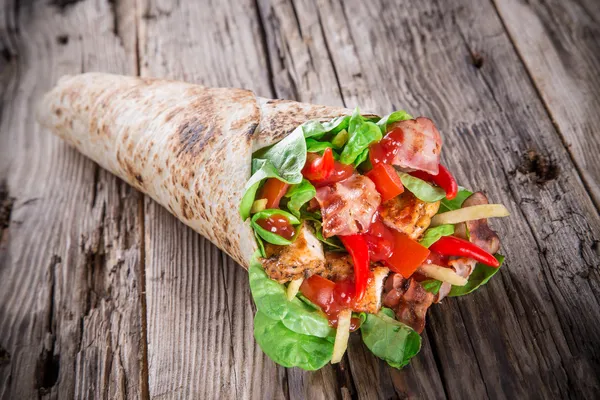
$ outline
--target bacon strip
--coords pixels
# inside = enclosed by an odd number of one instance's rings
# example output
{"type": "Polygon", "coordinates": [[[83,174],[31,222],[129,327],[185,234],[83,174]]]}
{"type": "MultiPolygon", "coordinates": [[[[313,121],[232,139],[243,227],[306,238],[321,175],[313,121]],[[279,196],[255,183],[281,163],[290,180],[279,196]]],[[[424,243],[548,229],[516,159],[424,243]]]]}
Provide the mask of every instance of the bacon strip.
{"type": "Polygon", "coordinates": [[[390,130],[399,128],[402,132],[400,141],[400,145],[392,163],[397,166],[408,171],[415,170],[420,170],[425,171],[433,175],[437,175],[439,171],[439,166],[442,143],[441,135],[431,120],[424,117],[419,117],[415,119],[397,122],[390,125],[390,130]]]}
{"type": "Polygon", "coordinates": [[[321,208],[321,212],[323,220],[323,233],[324,237],[330,237],[336,235],[350,235],[365,232],[370,225],[372,218],[378,207],[381,201],[381,196],[377,191],[373,182],[368,178],[364,176],[355,174],[344,180],[335,184],[317,189],[316,198],[321,208]]]}
{"type": "Polygon", "coordinates": [[[427,310],[432,303],[434,298],[433,294],[426,291],[414,278],[407,279],[396,273],[392,273],[385,282],[383,304],[394,311],[398,321],[410,326],[419,333],[423,331],[425,324],[425,317],[427,310]]]}

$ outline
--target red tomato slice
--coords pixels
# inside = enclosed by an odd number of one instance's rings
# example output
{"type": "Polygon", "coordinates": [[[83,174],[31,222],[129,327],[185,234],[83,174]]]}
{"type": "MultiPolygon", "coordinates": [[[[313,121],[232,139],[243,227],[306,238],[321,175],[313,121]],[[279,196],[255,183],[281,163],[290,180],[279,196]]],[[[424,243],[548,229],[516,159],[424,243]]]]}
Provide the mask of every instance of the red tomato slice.
{"type": "Polygon", "coordinates": [[[333,295],[335,287],[335,283],[318,275],[313,275],[309,278],[304,280],[300,288],[300,292],[312,302],[317,305],[326,313],[328,312],[334,301],[333,295]]]}
{"type": "Polygon", "coordinates": [[[269,178],[261,188],[255,199],[267,199],[266,209],[270,209],[279,208],[279,203],[282,197],[284,196],[288,189],[289,185],[275,178],[269,178]]]}
{"type": "Polygon", "coordinates": [[[388,259],[392,256],[394,248],[394,237],[390,228],[386,227],[378,216],[377,216],[371,224],[367,233],[364,234],[369,250],[371,261],[380,261],[388,259]]]}
{"type": "Polygon", "coordinates": [[[329,185],[343,180],[351,176],[354,172],[354,168],[350,165],[346,165],[339,162],[335,160],[333,169],[331,173],[328,178],[324,179],[311,181],[311,182],[316,188],[321,187],[329,185]]]}
{"type": "Polygon", "coordinates": [[[409,236],[403,233],[390,229],[394,237],[394,251],[391,257],[385,261],[386,265],[395,272],[399,273],[405,278],[409,278],[424,261],[428,256],[430,252],[428,249],[409,237],[409,236]]]}
{"type": "Polygon", "coordinates": [[[381,163],[374,165],[373,169],[365,174],[369,178],[374,182],[377,190],[381,196],[381,201],[384,202],[395,197],[403,192],[404,188],[399,176],[393,166],[386,164],[381,163]]]}
{"type": "Polygon", "coordinates": [[[326,148],[322,156],[320,156],[316,153],[307,153],[307,157],[305,165],[302,171],[303,176],[310,181],[314,181],[326,179],[330,176],[334,168],[334,162],[333,153],[331,148],[326,148]]]}

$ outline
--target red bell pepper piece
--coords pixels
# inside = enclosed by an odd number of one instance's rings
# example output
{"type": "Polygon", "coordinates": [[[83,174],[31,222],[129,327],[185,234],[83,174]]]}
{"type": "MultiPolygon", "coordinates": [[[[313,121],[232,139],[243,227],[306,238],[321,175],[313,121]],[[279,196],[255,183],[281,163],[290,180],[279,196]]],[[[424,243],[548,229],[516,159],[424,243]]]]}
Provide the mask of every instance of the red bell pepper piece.
{"type": "Polygon", "coordinates": [[[430,250],[442,255],[455,256],[461,256],[471,258],[486,265],[498,268],[500,265],[499,261],[491,254],[472,243],[466,240],[452,236],[443,236],[436,242],[429,247],[430,250]]]}
{"type": "Polygon", "coordinates": [[[395,197],[403,192],[404,188],[399,176],[393,166],[387,164],[379,163],[368,172],[365,175],[374,182],[377,190],[381,196],[381,201],[384,202],[395,197]]]}
{"type": "Polygon", "coordinates": [[[306,162],[302,171],[303,176],[310,181],[317,181],[327,179],[333,171],[334,167],[334,162],[333,153],[331,148],[326,148],[322,156],[320,156],[316,153],[307,153],[307,157],[306,162]]]}
{"type": "Polygon", "coordinates": [[[366,291],[367,284],[369,273],[369,252],[366,240],[361,234],[353,235],[339,236],[344,246],[352,258],[354,266],[355,296],[355,301],[361,301],[366,291]]]}
{"type": "Polygon", "coordinates": [[[281,199],[285,194],[289,188],[289,184],[283,182],[276,178],[269,178],[261,188],[255,199],[267,199],[266,209],[270,209],[279,208],[279,204],[281,199]]]}
{"type": "Polygon", "coordinates": [[[458,190],[458,186],[456,181],[452,174],[442,165],[440,163],[439,167],[439,171],[437,175],[433,175],[428,173],[424,171],[414,171],[409,174],[423,180],[431,182],[441,187],[446,193],[446,198],[450,200],[456,197],[458,190]]]}
{"type": "Polygon", "coordinates": [[[425,260],[430,255],[430,250],[420,244],[404,233],[391,229],[394,239],[393,255],[383,262],[393,271],[399,273],[405,278],[409,278],[425,260]]]}

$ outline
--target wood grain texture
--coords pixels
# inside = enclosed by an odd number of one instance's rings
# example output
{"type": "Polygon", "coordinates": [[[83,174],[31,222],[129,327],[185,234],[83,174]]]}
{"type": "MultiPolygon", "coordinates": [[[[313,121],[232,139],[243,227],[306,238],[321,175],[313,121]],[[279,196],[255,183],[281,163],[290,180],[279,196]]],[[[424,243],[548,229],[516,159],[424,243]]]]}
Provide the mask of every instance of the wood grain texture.
{"type": "Polygon", "coordinates": [[[98,0],[69,5],[58,2],[7,1],[3,3],[0,36],[2,89],[0,185],[3,189],[2,202],[4,218],[0,251],[0,399],[58,398],[137,398],[142,384],[140,365],[141,342],[140,305],[138,299],[140,239],[136,192],[37,126],[33,117],[38,98],[63,74],[98,69],[123,73],[134,72],[119,38],[110,32],[114,15],[108,2],[98,0]]]}
{"type": "MultiPolygon", "coordinates": [[[[158,398],[281,398],[285,397],[285,370],[272,363],[253,342],[253,314],[247,272],[209,242],[182,224],[154,202],[146,199],[146,277],[150,396],[158,398]]],[[[247,87],[269,98],[271,94],[263,50],[254,6],[251,1],[178,2],[142,1],[139,39],[141,74],[145,76],[165,77],[216,86],[247,87]]]]}
{"type": "MultiPolygon", "coordinates": [[[[266,41],[277,48],[269,49],[273,65],[296,66],[300,72],[287,72],[286,77],[309,76],[302,71],[315,67],[316,63],[299,64],[293,60],[277,60],[288,43],[297,43],[298,32],[304,32],[303,41],[308,48],[328,48],[333,65],[322,62],[315,75],[329,76],[332,68],[340,82],[341,96],[349,107],[359,104],[368,109],[386,112],[402,107],[419,114],[431,115],[445,134],[445,159],[462,183],[474,188],[484,188],[491,198],[508,205],[514,217],[495,225],[503,238],[503,248],[509,260],[501,275],[485,289],[463,299],[450,299],[432,310],[428,331],[444,390],[433,391],[440,397],[445,393],[451,397],[513,397],[536,393],[551,397],[591,395],[598,391],[598,348],[595,341],[600,332],[597,323],[598,255],[594,250],[599,236],[598,215],[557,132],[550,121],[491,4],[476,2],[429,2],[407,5],[401,2],[359,2],[317,1],[318,7],[311,9],[311,2],[293,1],[286,6],[295,10],[296,25],[280,2],[274,7],[266,6],[267,21],[275,20],[272,32],[282,36],[266,41]],[[561,169],[556,178],[523,158],[532,150],[535,157],[561,169]]],[[[378,385],[368,385],[377,369],[366,369],[364,358],[354,356],[355,348],[349,350],[351,374],[361,397],[384,396],[385,380],[378,385]]],[[[411,386],[420,379],[396,380],[398,395],[424,395],[423,391],[411,386]]],[[[315,93],[335,96],[335,91],[321,92],[336,85],[319,84],[315,93]]],[[[420,377],[417,363],[405,371],[388,373],[396,375],[413,373],[420,377]]],[[[310,88],[303,94],[300,88],[298,96],[313,100],[310,88]]],[[[306,83],[292,80],[287,86],[299,88],[306,83]]],[[[434,379],[424,387],[436,388],[434,379]]]]}
{"type": "Polygon", "coordinates": [[[595,201],[596,207],[600,209],[600,161],[597,156],[600,151],[600,141],[593,139],[600,130],[600,6],[596,0],[558,1],[536,1],[494,0],[495,5],[518,53],[525,65],[578,170],[595,201]]]}
{"type": "Polygon", "coordinates": [[[0,9],[0,398],[260,398],[313,399],[346,398],[600,398],[600,250],[600,218],[598,211],[598,129],[598,10],[592,0],[536,2],[459,0],[412,2],[403,1],[315,0],[172,1],[162,0],[11,0],[0,9]],[[312,372],[278,367],[262,353],[252,337],[253,309],[246,272],[206,240],[191,231],[165,211],[37,127],[32,117],[35,101],[63,74],[91,70],[174,78],[214,86],[245,87],[265,96],[352,107],[382,113],[401,108],[433,118],[444,135],[444,161],[466,187],[485,190],[492,200],[506,204],[513,216],[493,223],[501,236],[507,263],[486,287],[467,297],[447,300],[430,311],[421,353],[404,370],[395,370],[371,355],[354,334],[347,355],[339,365],[312,372]]]}

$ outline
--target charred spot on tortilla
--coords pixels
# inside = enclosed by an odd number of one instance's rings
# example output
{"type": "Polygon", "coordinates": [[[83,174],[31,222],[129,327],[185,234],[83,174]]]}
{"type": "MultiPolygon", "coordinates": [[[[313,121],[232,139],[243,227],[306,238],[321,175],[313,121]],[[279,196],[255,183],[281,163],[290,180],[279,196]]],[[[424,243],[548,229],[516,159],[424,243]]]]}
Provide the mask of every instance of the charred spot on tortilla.
{"type": "Polygon", "coordinates": [[[141,184],[139,185],[143,184],[143,179],[141,175],[140,174],[136,174],[138,175],[135,175],[135,179],[141,184]]]}

